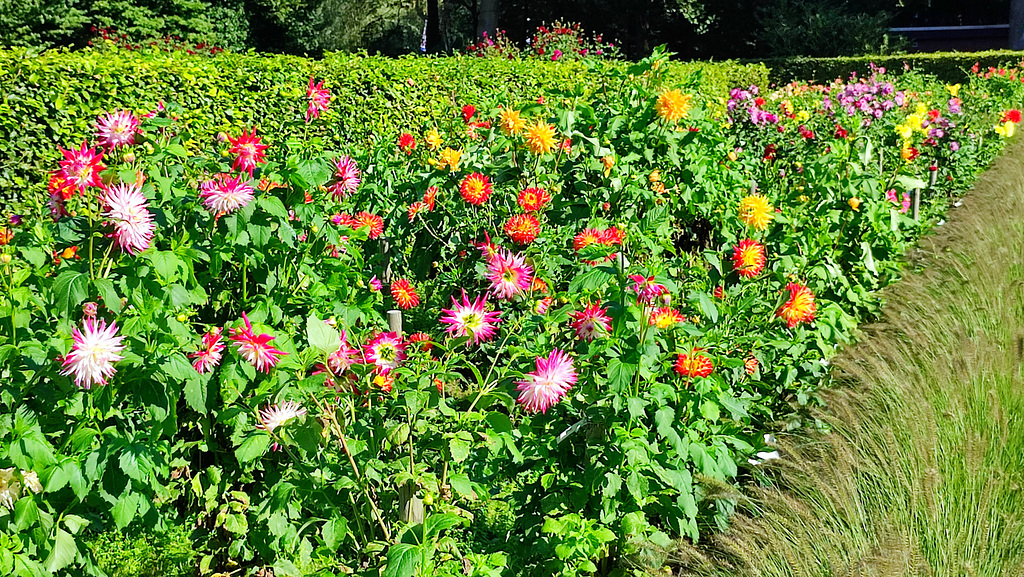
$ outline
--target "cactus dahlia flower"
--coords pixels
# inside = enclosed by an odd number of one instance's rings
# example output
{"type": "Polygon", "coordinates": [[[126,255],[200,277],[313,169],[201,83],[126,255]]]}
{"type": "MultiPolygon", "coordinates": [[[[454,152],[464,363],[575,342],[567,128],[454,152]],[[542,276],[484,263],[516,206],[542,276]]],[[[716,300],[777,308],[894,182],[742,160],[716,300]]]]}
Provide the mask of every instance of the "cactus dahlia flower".
{"type": "Polygon", "coordinates": [[[542,122],[539,119],[536,123],[526,128],[526,133],[525,138],[528,149],[535,155],[545,154],[552,151],[556,147],[555,130],[554,126],[542,122]]]}
{"type": "Polygon", "coordinates": [[[519,393],[517,400],[527,412],[532,413],[540,412],[545,413],[547,409],[561,400],[567,392],[577,381],[577,374],[574,367],[572,357],[556,348],[546,357],[538,357],[535,362],[536,370],[526,374],[524,379],[518,382],[517,389],[519,393]]]}
{"type": "Polygon", "coordinates": [[[74,341],[72,351],[64,358],[61,374],[66,375],[74,374],[75,385],[88,390],[93,384],[106,385],[107,379],[117,372],[112,363],[124,359],[119,353],[125,348],[121,343],[123,337],[116,335],[117,329],[116,322],[106,325],[105,321],[87,317],[83,322],[83,329],[74,328],[72,333],[74,341]]]}
{"type": "Polygon", "coordinates": [[[680,376],[688,378],[697,377],[708,377],[713,371],[713,364],[710,358],[702,354],[695,353],[691,356],[686,354],[679,354],[677,360],[674,365],[674,369],[680,376]]]}
{"type": "Polygon", "coordinates": [[[667,329],[685,320],[682,314],[670,307],[661,307],[651,312],[649,319],[649,324],[657,327],[661,329],[667,329]]]}
{"type": "Polygon", "coordinates": [[[476,206],[481,205],[488,200],[493,191],[492,185],[488,177],[479,173],[472,173],[464,178],[460,185],[460,193],[463,199],[470,204],[476,206]]]}
{"type": "Polygon", "coordinates": [[[359,213],[353,218],[357,228],[364,226],[369,227],[368,237],[371,239],[376,239],[383,233],[384,225],[382,217],[364,211],[359,213]]]}
{"type": "Polygon", "coordinates": [[[391,284],[391,295],[400,308],[407,310],[419,305],[419,298],[413,285],[406,279],[398,279],[391,284]]]}
{"type": "Polygon", "coordinates": [[[429,351],[433,349],[434,344],[430,335],[422,332],[418,332],[411,335],[408,339],[410,343],[416,343],[422,351],[429,351]]]}
{"type": "Polygon", "coordinates": [[[540,224],[537,218],[532,215],[526,214],[513,215],[505,224],[504,229],[505,233],[516,243],[522,245],[527,245],[533,242],[539,234],[540,224]]]}
{"type": "Polygon", "coordinates": [[[356,191],[361,181],[360,175],[360,171],[354,160],[347,155],[334,159],[336,181],[328,187],[336,200],[340,200],[356,191]]]}
{"type": "Polygon", "coordinates": [[[244,130],[239,137],[235,138],[229,136],[228,140],[231,146],[228,152],[236,155],[232,168],[245,172],[251,177],[254,170],[258,165],[266,162],[266,158],[264,152],[269,146],[261,143],[261,139],[256,134],[255,128],[250,132],[244,130]]]}
{"type": "Polygon", "coordinates": [[[816,310],[815,298],[812,292],[807,286],[791,282],[786,285],[786,290],[790,291],[790,296],[786,303],[776,312],[776,316],[782,318],[786,323],[788,328],[792,329],[799,324],[809,322],[814,319],[816,310]]]}
{"type": "Polygon", "coordinates": [[[506,250],[499,250],[487,265],[487,277],[491,282],[491,288],[497,298],[502,299],[509,299],[518,294],[522,294],[528,291],[532,284],[531,274],[533,269],[525,263],[525,257],[513,254],[506,250]]]}
{"type": "Polygon", "coordinates": [[[97,118],[97,141],[100,146],[109,150],[115,148],[134,144],[135,136],[139,129],[139,119],[130,112],[121,110],[108,113],[97,118]]]}
{"type": "Polygon", "coordinates": [[[398,367],[406,359],[405,349],[407,345],[396,332],[388,332],[375,335],[363,348],[364,356],[366,363],[375,365],[375,369],[378,374],[383,375],[398,367]]]}
{"type": "Polygon", "coordinates": [[[102,184],[100,174],[106,167],[102,162],[103,152],[90,148],[86,148],[84,141],[80,149],[65,150],[58,148],[65,158],[59,162],[60,170],[59,174],[63,177],[64,187],[72,190],[76,189],[83,194],[88,186],[98,186],[102,184]]]}
{"type": "Polygon", "coordinates": [[[398,145],[399,149],[407,154],[407,155],[412,154],[413,149],[415,149],[416,143],[414,138],[412,134],[408,133],[402,133],[399,137],[398,141],[398,145]]]}
{"type": "Polygon", "coordinates": [[[543,188],[532,187],[522,190],[519,194],[517,200],[518,205],[525,211],[530,212],[540,211],[545,205],[551,201],[551,197],[543,188]]]}
{"type": "Polygon", "coordinates": [[[592,244],[601,243],[603,236],[603,231],[592,228],[587,228],[575,236],[573,242],[573,246],[575,253],[592,244]]]}
{"type": "Polygon", "coordinates": [[[658,98],[655,107],[658,115],[667,122],[674,123],[686,116],[690,108],[692,97],[691,95],[685,95],[677,89],[663,91],[658,98]]]}
{"type": "Polygon", "coordinates": [[[659,296],[668,292],[667,288],[662,284],[654,282],[654,277],[644,277],[643,275],[636,274],[628,276],[634,283],[633,291],[637,293],[637,301],[644,304],[651,304],[659,296]]]}
{"type": "Polygon", "coordinates": [[[346,332],[342,329],[339,336],[339,348],[328,355],[327,362],[327,366],[334,375],[342,375],[354,363],[358,362],[359,354],[359,350],[350,346],[347,341],[347,337],[346,332]]]}
{"type": "Polygon", "coordinates": [[[462,151],[449,148],[446,148],[440,152],[439,159],[436,163],[436,165],[439,170],[443,170],[446,168],[451,172],[457,171],[461,161],[462,151]]]}
{"type": "Polygon", "coordinates": [[[256,428],[265,430],[270,433],[287,422],[291,420],[307,414],[306,409],[294,401],[287,401],[282,403],[271,405],[263,409],[259,413],[259,422],[256,426],[256,428]]]}
{"type": "Polygon", "coordinates": [[[773,209],[766,197],[757,194],[753,194],[742,199],[739,204],[738,216],[743,223],[759,231],[765,230],[770,222],[775,216],[773,209]]]}
{"type": "Polygon", "coordinates": [[[235,343],[238,353],[242,356],[258,370],[266,373],[278,363],[280,357],[288,353],[274,348],[268,343],[276,338],[265,334],[255,335],[245,313],[243,312],[244,327],[232,328],[230,339],[235,343]]]}
{"type": "Polygon", "coordinates": [[[759,243],[750,239],[745,239],[738,244],[734,249],[733,256],[733,262],[734,268],[740,276],[747,278],[753,278],[762,272],[766,264],[765,247],[759,243]]]}
{"type": "Polygon", "coordinates": [[[198,373],[203,374],[211,371],[220,364],[225,346],[222,341],[222,327],[213,328],[202,337],[202,346],[195,352],[190,354],[189,357],[196,359],[193,363],[193,367],[198,373]]]}
{"type": "Polygon", "coordinates": [[[311,76],[307,90],[307,96],[309,103],[305,115],[305,119],[307,123],[314,119],[318,118],[320,113],[327,110],[331,96],[330,92],[323,88],[323,81],[314,84],[311,76]]]}
{"type": "Polygon", "coordinates": [[[212,213],[216,215],[225,215],[245,206],[253,199],[254,190],[247,182],[243,182],[241,177],[234,177],[225,173],[221,173],[214,176],[211,181],[200,183],[200,198],[204,206],[212,213]]]}
{"type": "Polygon", "coordinates": [[[138,185],[121,183],[105,189],[101,196],[101,202],[110,209],[102,215],[111,220],[114,227],[114,235],[120,247],[125,251],[133,255],[148,248],[152,239],[155,227],[152,217],[147,208],[147,200],[138,185]]]}
{"type": "Polygon", "coordinates": [[[525,127],[525,120],[522,119],[519,111],[511,108],[502,108],[499,119],[499,126],[504,133],[509,136],[517,136],[522,133],[525,127]]]}
{"type": "Polygon", "coordinates": [[[611,331],[611,319],[607,315],[607,309],[600,307],[600,300],[589,305],[582,311],[574,311],[569,315],[573,319],[569,325],[576,331],[578,339],[589,341],[593,341],[599,334],[606,334],[611,331]]]}
{"type": "Polygon", "coordinates": [[[491,339],[496,333],[496,323],[500,322],[501,311],[486,311],[487,303],[486,296],[477,297],[474,301],[470,302],[464,289],[462,292],[462,302],[457,301],[453,295],[452,299],[453,309],[442,309],[443,316],[438,321],[450,325],[444,330],[455,337],[470,337],[470,343],[478,344],[491,339]]]}

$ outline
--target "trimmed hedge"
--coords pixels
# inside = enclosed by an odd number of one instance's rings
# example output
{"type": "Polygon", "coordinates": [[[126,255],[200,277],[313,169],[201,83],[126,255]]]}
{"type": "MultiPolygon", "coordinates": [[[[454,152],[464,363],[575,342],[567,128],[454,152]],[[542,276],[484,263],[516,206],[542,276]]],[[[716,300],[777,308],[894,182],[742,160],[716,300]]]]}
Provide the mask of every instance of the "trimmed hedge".
{"type": "Polygon", "coordinates": [[[931,74],[946,82],[960,82],[976,62],[983,69],[1019,64],[1024,58],[1024,51],[998,50],[1000,51],[927,53],[827,58],[796,58],[764,60],[760,62],[768,67],[771,83],[784,84],[797,80],[805,81],[828,82],[836,78],[846,78],[853,72],[863,75],[869,72],[871,63],[894,72],[901,70],[907,65],[920,72],[931,74]]]}
{"type": "MultiPolygon", "coordinates": [[[[186,108],[184,123],[195,138],[209,138],[221,131],[236,134],[243,128],[256,125],[266,144],[283,144],[290,136],[321,137],[322,146],[344,151],[379,139],[393,139],[404,129],[419,135],[429,126],[458,116],[454,109],[470,102],[478,107],[531,100],[569,90],[595,90],[608,68],[629,65],[611,61],[593,63],[487,59],[467,57],[436,58],[416,57],[389,58],[337,53],[318,60],[283,55],[223,54],[214,57],[158,52],[106,50],[50,51],[37,56],[23,50],[0,51],[0,133],[7,135],[0,143],[0,200],[27,199],[43,190],[46,171],[57,168],[58,146],[69,147],[93,140],[93,125],[99,113],[120,108],[141,112],[154,109],[160,101],[176,102],[186,108]],[[301,122],[306,104],[305,90],[310,76],[320,80],[335,95],[326,121],[307,126],[301,122]]],[[[701,92],[722,95],[733,85],[766,84],[769,72],[762,64],[714,63],[672,63],[669,81],[681,83],[699,70],[701,92]]]]}

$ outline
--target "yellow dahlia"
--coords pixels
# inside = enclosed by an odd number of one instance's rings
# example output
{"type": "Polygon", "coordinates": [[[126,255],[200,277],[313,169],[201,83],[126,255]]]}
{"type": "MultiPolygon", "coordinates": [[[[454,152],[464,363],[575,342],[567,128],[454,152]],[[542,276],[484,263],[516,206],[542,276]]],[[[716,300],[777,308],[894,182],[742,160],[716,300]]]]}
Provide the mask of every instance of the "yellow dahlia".
{"type": "Polygon", "coordinates": [[[426,145],[430,150],[435,151],[440,150],[442,142],[440,135],[436,129],[432,128],[427,134],[425,138],[426,145]]]}
{"type": "Polygon", "coordinates": [[[556,145],[555,133],[555,129],[552,125],[546,124],[539,120],[536,123],[526,128],[526,142],[528,147],[531,152],[538,155],[547,153],[552,151],[556,145]]]}
{"type": "Polygon", "coordinates": [[[775,216],[773,208],[766,197],[757,194],[753,194],[746,197],[741,200],[739,206],[739,219],[745,224],[750,226],[759,231],[765,230],[770,222],[775,216]]]}
{"type": "Polygon", "coordinates": [[[452,172],[457,171],[461,160],[462,151],[449,148],[446,148],[440,152],[439,159],[437,162],[437,168],[440,170],[447,168],[452,172]]]}
{"type": "Polygon", "coordinates": [[[517,136],[525,129],[525,121],[521,116],[519,111],[509,108],[502,108],[500,115],[499,122],[501,129],[506,135],[517,136]]]}
{"type": "Polygon", "coordinates": [[[685,95],[677,89],[663,91],[656,102],[656,110],[659,116],[668,122],[674,123],[686,116],[690,108],[691,95],[685,95]]]}

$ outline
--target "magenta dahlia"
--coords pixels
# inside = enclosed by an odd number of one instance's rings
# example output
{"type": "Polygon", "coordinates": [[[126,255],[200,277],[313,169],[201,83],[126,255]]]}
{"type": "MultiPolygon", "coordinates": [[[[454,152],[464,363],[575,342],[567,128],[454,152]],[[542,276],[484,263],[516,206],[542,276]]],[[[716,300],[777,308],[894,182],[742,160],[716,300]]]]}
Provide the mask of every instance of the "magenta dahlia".
{"type": "Polygon", "coordinates": [[[487,265],[487,277],[492,283],[491,288],[497,298],[504,299],[509,299],[516,295],[526,293],[532,285],[532,269],[525,261],[525,257],[513,254],[506,250],[500,250],[490,259],[487,265]]]}
{"type": "Polygon", "coordinates": [[[486,311],[487,303],[486,296],[477,297],[474,301],[470,302],[464,289],[462,292],[462,300],[461,304],[452,296],[453,309],[442,309],[442,313],[446,315],[439,318],[440,322],[450,325],[444,330],[456,337],[468,336],[474,345],[492,339],[496,333],[496,323],[500,322],[501,311],[486,311]]]}
{"type": "Polygon", "coordinates": [[[258,370],[266,373],[278,363],[280,357],[286,355],[286,352],[278,350],[269,344],[275,338],[267,334],[255,335],[245,313],[243,312],[244,327],[232,328],[230,338],[236,345],[238,353],[242,356],[258,370]]]}
{"type": "Polygon", "coordinates": [[[102,182],[99,174],[107,167],[102,162],[103,152],[87,147],[84,141],[81,148],[68,150],[59,149],[65,158],[59,162],[60,174],[63,178],[65,187],[84,193],[85,189],[90,186],[99,186],[102,182]]]}
{"type": "Polygon", "coordinates": [[[600,307],[600,300],[596,303],[589,305],[582,311],[575,311],[569,314],[572,318],[571,327],[575,330],[577,335],[581,340],[592,341],[600,334],[606,334],[611,331],[611,319],[607,315],[607,309],[600,307]]]}
{"type": "Polygon", "coordinates": [[[535,362],[536,370],[526,374],[524,380],[518,382],[517,389],[520,393],[517,400],[528,413],[544,412],[564,397],[567,392],[577,380],[577,376],[572,359],[568,354],[555,348],[547,357],[538,357],[535,362]]]}
{"type": "Polygon", "coordinates": [[[340,200],[346,196],[354,193],[360,184],[361,180],[360,175],[360,170],[353,159],[348,156],[342,156],[334,160],[335,166],[335,182],[328,187],[336,200],[340,200]]]}
{"type": "Polygon", "coordinates": [[[233,177],[228,174],[222,173],[214,176],[213,180],[201,183],[200,198],[207,209],[215,215],[225,215],[245,206],[253,199],[254,191],[250,184],[243,181],[241,177],[233,177]]]}
{"type": "Polygon", "coordinates": [[[395,332],[379,333],[363,347],[364,356],[366,363],[375,365],[375,369],[380,375],[385,375],[399,366],[406,357],[405,351],[406,345],[396,331],[395,332]]]}
{"type": "Polygon", "coordinates": [[[222,336],[222,328],[216,326],[202,336],[202,346],[195,352],[188,356],[195,359],[192,364],[194,368],[198,373],[203,374],[211,371],[220,364],[225,347],[222,336]]]}
{"type": "Polygon", "coordinates": [[[100,146],[109,150],[115,148],[134,144],[136,134],[139,130],[140,120],[132,113],[127,111],[119,110],[114,112],[109,112],[97,118],[97,139],[100,146]]]}

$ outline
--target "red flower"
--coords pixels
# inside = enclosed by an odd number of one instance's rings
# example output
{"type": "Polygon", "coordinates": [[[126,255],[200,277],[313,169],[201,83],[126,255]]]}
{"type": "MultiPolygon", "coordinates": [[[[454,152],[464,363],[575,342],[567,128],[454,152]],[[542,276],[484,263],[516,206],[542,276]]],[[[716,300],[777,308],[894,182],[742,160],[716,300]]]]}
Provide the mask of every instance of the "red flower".
{"type": "Polygon", "coordinates": [[[383,232],[383,221],[382,217],[378,215],[374,215],[364,211],[357,214],[354,220],[359,226],[366,226],[370,228],[369,235],[368,235],[370,239],[377,239],[383,232]]]}
{"type": "Polygon", "coordinates": [[[765,148],[763,159],[766,161],[774,161],[777,156],[777,145],[773,144],[768,144],[765,148]]]}
{"type": "Polygon", "coordinates": [[[438,194],[438,188],[435,186],[430,186],[425,192],[423,196],[423,203],[427,205],[428,209],[432,211],[434,208],[437,192],[438,194]]]}
{"type": "Polygon", "coordinates": [[[845,139],[848,135],[848,131],[839,124],[837,123],[835,126],[834,137],[838,139],[845,139]]]}
{"type": "Polygon", "coordinates": [[[393,282],[390,288],[392,296],[400,308],[407,310],[419,305],[419,298],[414,288],[408,280],[404,279],[400,279],[393,282]]]}
{"type": "Polygon", "coordinates": [[[811,290],[806,286],[791,282],[787,284],[786,290],[790,291],[790,296],[787,302],[776,312],[776,316],[782,318],[786,323],[788,328],[793,328],[799,324],[809,322],[814,319],[816,310],[815,297],[811,290]]]}
{"type": "Polygon", "coordinates": [[[415,139],[411,134],[407,133],[402,133],[399,138],[398,143],[398,148],[407,154],[411,154],[416,145],[415,139]]]}
{"type": "Polygon", "coordinates": [[[762,272],[766,264],[765,249],[763,245],[751,239],[744,239],[734,248],[733,257],[734,268],[740,276],[747,278],[753,278],[762,272]]]}
{"type": "Polygon", "coordinates": [[[468,104],[462,107],[462,117],[465,123],[469,123],[476,112],[476,108],[472,105],[468,104]]]}
{"type": "Polygon", "coordinates": [[[520,214],[511,217],[504,225],[504,231],[516,244],[527,245],[533,242],[539,234],[539,229],[540,225],[538,219],[532,215],[526,214],[520,214]]]}
{"type": "Polygon", "coordinates": [[[463,179],[460,185],[460,194],[471,205],[478,206],[486,202],[493,191],[492,185],[488,177],[479,173],[472,173],[463,179]]]}
{"type": "Polygon", "coordinates": [[[414,220],[415,216],[419,213],[425,210],[429,212],[429,206],[423,202],[418,201],[413,203],[409,206],[408,213],[408,217],[410,221],[414,220]]]}
{"type": "Polygon", "coordinates": [[[698,354],[695,352],[692,357],[686,354],[679,354],[674,367],[675,371],[681,376],[686,378],[699,377],[708,377],[713,371],[713,364],[710,358],[702,354],[698,354]]]}
{"type": "Polygon", "coordinates": [[[412,343],[419,343],[421,349],[425,351],[430,351],[434,346],[430,334],[421,332],[410,335],[408,340],[412,343]]]}
{"type": "Polygon", "coordinates": [[[600,231],[598,243],[610,246],[615,245],[621,245],[625,238],[626,234],[625,230],[614,227],[600,231]]]}
{"type": "Polygon", "coordinates": [[[578,252],[587,246],[597,243],[601,243],[602,237],[604,231],[596,230],[598,229],[588,228],[576,235],[573,242],[574,251],[578,252]]]}
{"type": "Polygon", "coordinates": [[[720,299],[724,299],[725,295],[724,289],[723,287],[719,285],[714,288],[713,292],[713,296],[716,298],[720,299]]]}
{"type": "Polygon", "coordinates": [[[532,212],[541,210],[547,203],[551,201],[551,196],[542,188],[529,187],[523,190],[519,194],[517,200],[519,206],[525,211],[532,212]]]}
{"type": "Polygon", "coordinates": [[[232,168],[245,172],[252,176],[253,171],[259,164],[267,162],[264,152],[269,146],[261,143],[261,139],[256,134],[255,128],[253,128],[251,133],[245,131],[237,138],[228,137],[228,140],[231,145],[229,149],[229,153],[237,155],[232,168]]]}
{"type": "Polygon", "coordinates": [[[1015,124],[1020,123],[1021,119],[1021,114],[1019,110],[1015,109],[1012,109],[1004,112],[1001,118],[1001,122],[1011,122],[1015,124]]]}

